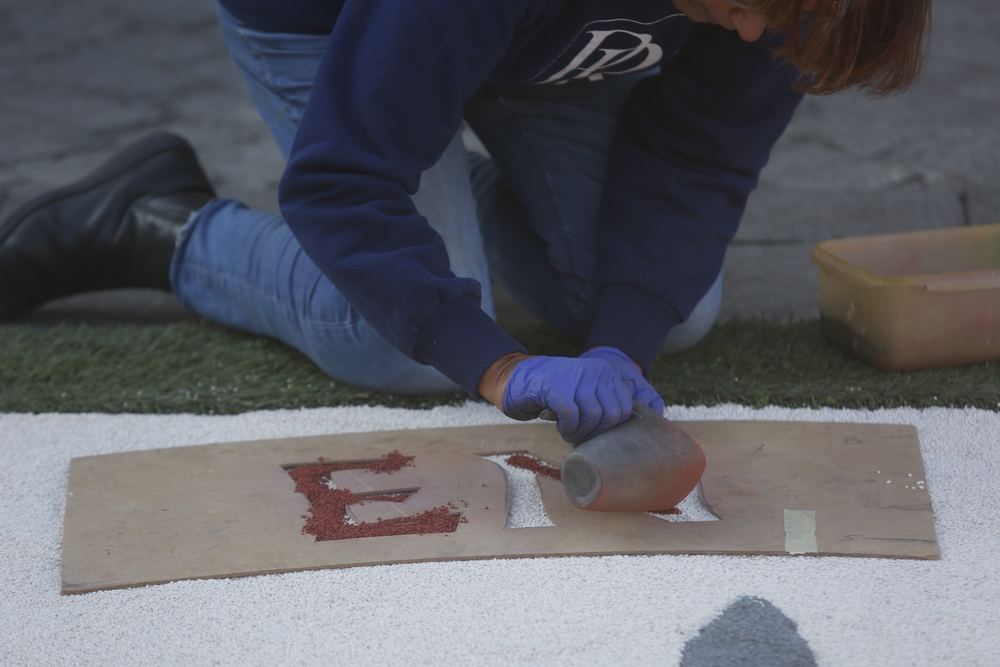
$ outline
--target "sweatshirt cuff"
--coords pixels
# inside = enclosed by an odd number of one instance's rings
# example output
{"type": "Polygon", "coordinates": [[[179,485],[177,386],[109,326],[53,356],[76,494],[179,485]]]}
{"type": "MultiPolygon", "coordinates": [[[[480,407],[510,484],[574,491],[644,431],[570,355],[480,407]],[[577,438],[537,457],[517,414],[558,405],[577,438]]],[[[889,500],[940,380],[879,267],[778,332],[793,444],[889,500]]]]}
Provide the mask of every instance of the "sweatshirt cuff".
{"type": "Polygon", "coordinates": [[[616,347],[641,365],[648,379],[654,359],[669,330],[681,321],[680,315],[673,307],[646,291],[632,286],[620,284],[609,284],[601,289],[596,318],[585,345],[586,349],[602,345],[616,347]]]}
{"type": "Polygon", "coordinates": [[[468,295],[440,305],[423,326],[414,350],[417,360],[432,366],[463,388],[473,397],[479,399],[478,386],[483,374],[498,358],[513,352],[526,352],[525,348],[509,335],[480,308],[479,298],[468,295]]]}

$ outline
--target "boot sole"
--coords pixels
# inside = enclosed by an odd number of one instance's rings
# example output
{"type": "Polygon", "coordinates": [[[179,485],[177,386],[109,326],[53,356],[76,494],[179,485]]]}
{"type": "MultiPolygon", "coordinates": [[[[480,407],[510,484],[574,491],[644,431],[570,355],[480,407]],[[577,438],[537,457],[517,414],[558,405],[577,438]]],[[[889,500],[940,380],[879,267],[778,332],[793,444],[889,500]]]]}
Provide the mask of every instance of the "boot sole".
{"type": "MultiPolygon", "coordinates": [[[[197,161],[195,151],[186,140],[175,134],[167,132],[159,132],[144,138],[128,146],[108,160],[82,179],[39,196],[27,202],[13,212],[0,226],[0,244],[19,228],[20,223],[42,208],[99,187],[148,160],[164,153],[176,151],[186,153],[197,161]]],[[[209,190],[209,194],[215,195],[214,191],[209,190]]]]}

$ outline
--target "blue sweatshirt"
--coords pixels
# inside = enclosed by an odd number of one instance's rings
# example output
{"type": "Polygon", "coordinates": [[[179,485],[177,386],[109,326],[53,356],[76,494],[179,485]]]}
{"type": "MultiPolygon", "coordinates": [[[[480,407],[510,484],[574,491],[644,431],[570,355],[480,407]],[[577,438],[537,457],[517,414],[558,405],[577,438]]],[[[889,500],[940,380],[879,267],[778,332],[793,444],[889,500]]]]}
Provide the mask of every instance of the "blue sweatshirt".
{"type": "Polygon", "coordinates": [[[660,66],[660,73],[638,84],[623,112],[611,157],[599,219],[599,309],[586,346],[611,345],[622,350],[648,370],[668,329],[685,319],[716,278],[757,176],[802,96],[791,88],[798,77],[794,69],[771,55],[782,38],[768,34],[756,43],[744,43],[735,32],[689,21],[667,0],[283,0],[221,0],[228,10],[251,28],[272,32],[331,34],[279,191],[281,212],[304,249],[356,309],[384,338],[413,359],[432,365],[476,397],[480,376],[500,355],[524,350],[480,309],[482,285],[452,273],[442,239],[415,210],[410,196],[418,189],[420,173],[435,164],[460,126],[462,105],[484,81],[497,85],[558,85],[660,66]]]}

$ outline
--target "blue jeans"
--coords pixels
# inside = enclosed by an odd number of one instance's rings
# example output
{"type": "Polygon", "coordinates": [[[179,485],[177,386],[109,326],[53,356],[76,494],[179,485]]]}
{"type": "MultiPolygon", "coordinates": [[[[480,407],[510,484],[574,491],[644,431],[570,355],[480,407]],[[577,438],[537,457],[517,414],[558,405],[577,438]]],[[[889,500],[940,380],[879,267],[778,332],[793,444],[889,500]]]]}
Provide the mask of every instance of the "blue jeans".
{"type": "MultiPolygon", "coordinates": [[[[455,274],[478,279],[483,286],[483,310],[494,316],[489,286],[490,275],[531,311],[566,334],[585,339],[596,304],[596,213],[617,116],[635,78],[608,78],[605,83],[495,90],[486,85],[466,104],[465,115],[495,159],[474,156],[471,163],[457,135],[437,164],[423,174],[414,201],[417,209],[443,237],[455,274]]],[[[235,200],[216,199],[194,215],[180,235],[171,268],[171,283],[178,300],[196,313],[235,328],[281,340],[303,352],[335,380],[362,387],[404,393],[456,391],[458,387],[433,368],[414,361],[387,343],[355,310],[306,255],[280,215],[251,210],[235,200]]],[[[308,98],[327,37],[263,33],[243,27],[219,5],[224,42],[243,73],[251,97],[286,159],[308,98]]],[[[710,329],[718,309],[722,275],[688,321],[673,330],[664,345],[693,344],[710,329]]]]}

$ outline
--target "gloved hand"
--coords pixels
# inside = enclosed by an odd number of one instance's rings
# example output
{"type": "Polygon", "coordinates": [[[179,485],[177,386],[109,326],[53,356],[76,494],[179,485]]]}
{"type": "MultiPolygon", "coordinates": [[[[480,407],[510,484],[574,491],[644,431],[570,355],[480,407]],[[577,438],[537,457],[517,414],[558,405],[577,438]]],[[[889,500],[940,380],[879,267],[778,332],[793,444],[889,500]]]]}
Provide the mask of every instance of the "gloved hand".
{"type": "Polygon", "coordinates": [[[608,346],[594,347],[580,355],[581,359],[585,358],[592,359],[598,358],[606,361],[619,375],[631,394],[633,400],[648,407],[659,414],[664,414],[664,401],[644,377],[640,369],[632,359],[618,348],[608,346]]]}
{"type": "Polygon", "coordinates": [[[518,363],[510,374],[502,400],[502,410],[507,416],[524,421],[536,418],[546,409],[551,409],[557,417],[557,429],[564,440],[576,445],[588,438],[608,430],[628,419],[632,409],[632,394],[618,371],[601,358],[576,359],[560,357],[529,357],[518,363]]]}

